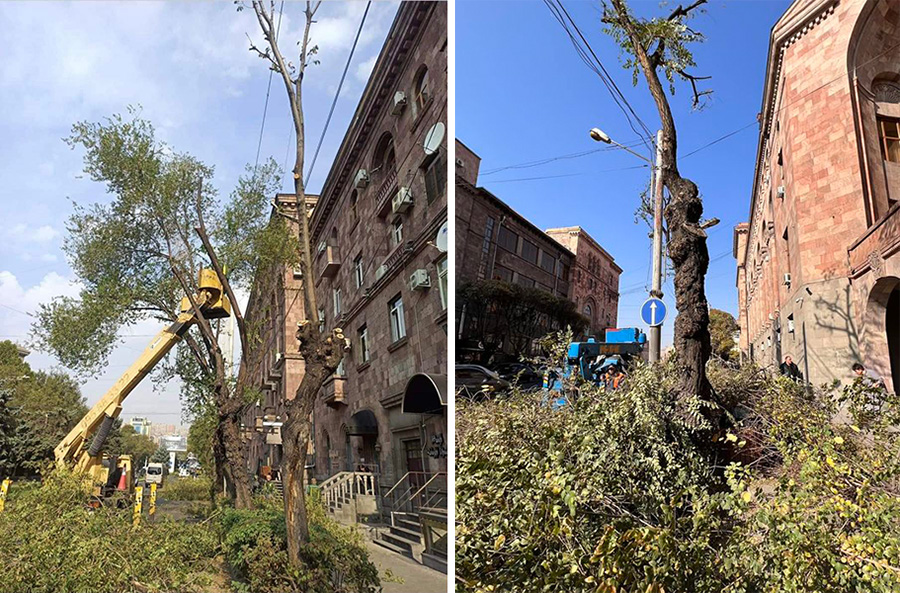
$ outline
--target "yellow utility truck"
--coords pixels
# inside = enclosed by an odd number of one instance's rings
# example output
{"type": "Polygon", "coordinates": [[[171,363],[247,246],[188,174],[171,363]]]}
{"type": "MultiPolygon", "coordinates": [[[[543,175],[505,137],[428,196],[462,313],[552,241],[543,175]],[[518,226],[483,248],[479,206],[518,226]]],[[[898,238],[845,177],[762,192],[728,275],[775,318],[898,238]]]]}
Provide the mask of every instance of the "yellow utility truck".
{"type": "MultiPolygon", "coordinates": [[[[186,333],[197,318],[189,299],[185,297],[181,300],[180,313],[174,322],[158,334],[140,356],[55,448],[55,458],[58,467],[67,467],[85,475],[91,482],[94,496],[101,499],[120,489],[132,490],[134,481],[130,456],[123,455],[114,459],[102,454],[103,445],[122,409],[123,401],[143,379],[186,333]]],[[[205,320],[229,317],[231,313],[231,305],[215,272],[208,269],[200,269],[198,294],[194,298],[205,320]]]]}

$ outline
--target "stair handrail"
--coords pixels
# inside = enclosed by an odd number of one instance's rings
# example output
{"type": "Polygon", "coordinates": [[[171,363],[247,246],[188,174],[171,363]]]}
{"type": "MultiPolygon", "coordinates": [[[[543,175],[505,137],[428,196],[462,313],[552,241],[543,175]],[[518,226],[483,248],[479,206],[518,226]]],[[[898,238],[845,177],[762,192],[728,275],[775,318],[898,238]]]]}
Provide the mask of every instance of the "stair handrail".
{"type": "Polygon", "coordinates": [[[437,478],[442,475],[446,476],[446,472],[436,472],[434,476],[427,481],[419,490],[412,495],[411,500],[417,497],[421,492],[427,488],[429,484],[437,478]]]}
{"type": "MultiPolygon", "coordinates": [[[[410,486],[403,495],[396,500],[392,500],[392,511],[401,508],[414,499],[415,495],[410,493],[415,489],[415,485],[410,485],[410,486]]],[[[427,478],[430,472],[407,472],[410,474],[421,474],[427,478]]],[[[434,476],[432,478],[428,479],[425,484],[430,483],[434,476]]]]}
{"type": "Polygon", "coordinates": [[[394,491],[396,489],[406,480],[407,480],[409,476],[412,472],[408,472],[404,474],[396,484],[388,490],[388,492],[382,497],[386,499],[389,498],[394,491]]]}

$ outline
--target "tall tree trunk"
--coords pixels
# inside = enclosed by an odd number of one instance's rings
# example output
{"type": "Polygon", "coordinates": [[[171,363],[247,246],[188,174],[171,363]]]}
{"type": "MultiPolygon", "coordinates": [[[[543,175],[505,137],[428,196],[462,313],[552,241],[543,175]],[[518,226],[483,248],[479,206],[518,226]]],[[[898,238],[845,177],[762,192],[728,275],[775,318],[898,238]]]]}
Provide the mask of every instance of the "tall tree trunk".
{"type": "Polygon", "coordinates": [[[219,427],[221,431],[224,451],[231,483],[234,490],[235,507],[241,509],[248,509],[252,507],[251,487],[244,454],[244,448],[240,432],[240,416],[236,414],[230,414],[220,419],[219,427]]]}
{"type": "Polygon", "coordinates": [[[283,423],[282,432],[284,455],[283,475],[284,495],[284,505],[287,533],[288,556],[293,565],[297,566],[299,562],[301,545],[309,540],[309,533],[305,495],[305,469],[310,433],[310,423],[299,417],[290,417],[283,423]]]}
{"type": "MultiPolygon", "coordinates": [[[[697,186],[680,175],[677,163],[677,135],[673,116],[657,71],[660,66],[662,44],[652,55],[648,54],[647,42],[638,34],[624,0],[611,0],[616,12],[614,19],[629,37],[633,51],[658,110],[662,129],[661,159],[659,165],[663,182],[671,197],[665,213],[669,233],[668,252],[675,270],[674,284],[677,315],[674,326],[674,342],[680,379],[680,393],[683,402],[695,397],[710,400],[712,391],[706,375],[706,366],[711,350],[710,344],[708,304],[705,292],[705,278],[709,261],[705,232],[699,223],[704,210],[697,186]]],[[[670,15],[669,20],[685,14],[706,1],[698,0],[686,9],[680,6],[670,15]]],[[[708,420],[715,421],[716,414],[707,409],[702,412],[708,420]]]]}

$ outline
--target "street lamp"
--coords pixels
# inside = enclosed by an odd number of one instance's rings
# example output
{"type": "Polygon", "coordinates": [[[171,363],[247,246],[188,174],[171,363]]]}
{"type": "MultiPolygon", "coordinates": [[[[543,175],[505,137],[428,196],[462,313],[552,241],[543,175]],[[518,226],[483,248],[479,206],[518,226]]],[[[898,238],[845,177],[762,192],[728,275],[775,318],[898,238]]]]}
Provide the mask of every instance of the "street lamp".
{"type": "MultiPolygon", "coordinates": [[[[659,299],[663,298],[662,287],[662,220],[663,186],[660,168],[661,158],[662,130],[657,131],[656,146],[656,156],[655,163],[625,146],[614,141],[604,132],[596,127],[590,130],[590,137],[596,141],[614,145],[638,157],[652,165],[651,174],[651,185],[654,195],[654,211],[652,268],[653,266],[651,296],[659,299]]],[[[649,327],[649,343],[650,347],[649,358],[650,363],[659,361],[661,346],[661,324],[649,327]]]]}

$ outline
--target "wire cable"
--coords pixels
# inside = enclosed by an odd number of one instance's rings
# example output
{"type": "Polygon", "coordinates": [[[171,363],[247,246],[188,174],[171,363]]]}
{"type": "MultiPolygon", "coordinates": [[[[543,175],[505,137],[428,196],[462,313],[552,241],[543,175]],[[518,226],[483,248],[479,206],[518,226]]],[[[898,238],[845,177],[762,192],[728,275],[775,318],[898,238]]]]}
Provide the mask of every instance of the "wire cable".
{"type": "MultiPolygon", "coordinates": [[[[273,75],[274,71],[270,68],[263,113],[256,154],[254,168],[254,178],[256,175],[263,137],[267,113],[267,109],[269,101],[273,75]]],[[[276,32],[276,44],[279,36],[284,6],[284,0],[282,0],[279,12],[279,17],[276,32]]]]}
{"type": "Polygon", "coordinates": [[[358,29],[340,80],[321,135],[319,140],[311,163],[304,181],[304,186],[308,181],[313,170],[333,114],[343,85],[367,16],[372,0],[368,0],[367,4],[358,29]]]}

